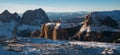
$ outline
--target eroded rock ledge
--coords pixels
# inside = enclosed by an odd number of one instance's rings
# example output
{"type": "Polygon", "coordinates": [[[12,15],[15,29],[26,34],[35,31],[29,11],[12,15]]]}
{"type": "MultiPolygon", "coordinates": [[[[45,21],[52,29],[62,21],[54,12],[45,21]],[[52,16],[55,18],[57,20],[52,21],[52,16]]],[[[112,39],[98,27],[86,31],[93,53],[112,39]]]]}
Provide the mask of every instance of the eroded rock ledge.
{"type": "Polygon", "coordinates": [[[45,38],[52,39],[57,40],[55,39],[65,40],[69,40],[80,28],[81,27],[81,23],[76,24],[74,23],[63,23],[57,22],[59,23],[49,23],[43,24],[41,28],[42,28],[42,29],[40,37],[45,38]]]}

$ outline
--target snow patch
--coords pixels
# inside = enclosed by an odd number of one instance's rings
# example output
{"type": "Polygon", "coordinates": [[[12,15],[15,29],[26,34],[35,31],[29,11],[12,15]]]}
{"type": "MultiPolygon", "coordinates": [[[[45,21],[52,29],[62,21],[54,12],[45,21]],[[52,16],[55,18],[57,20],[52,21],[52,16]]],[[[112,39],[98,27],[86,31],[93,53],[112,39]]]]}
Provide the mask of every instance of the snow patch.
{"type": "Polygon", "coordinates": [[[80,26],[81,26],[82,23],[76,23],[78,24],[72,23],[54,23],[50,22],[52,23],[48,23],[44,26],[52,25],[50,26],[55,26],[56,29],[69,28],[80,26]]]}

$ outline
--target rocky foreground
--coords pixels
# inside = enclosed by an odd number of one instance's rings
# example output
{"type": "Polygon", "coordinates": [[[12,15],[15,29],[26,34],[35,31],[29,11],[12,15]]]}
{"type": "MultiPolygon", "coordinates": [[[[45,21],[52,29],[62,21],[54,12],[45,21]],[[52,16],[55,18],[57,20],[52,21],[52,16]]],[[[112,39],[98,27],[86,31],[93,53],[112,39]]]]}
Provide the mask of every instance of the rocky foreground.
{"type": "Polygon", "coordinates": [[[120,53],[120,44],[112,43],[108,43],[92,42],[88,42],[72,41],[67,41],[53,40],[38,38],[27,38],[23,39],[20,39],[16,41],[8,40],[10,41],[4,41],[4,43],[1,43],[0,46],[0,54],[3,55],[119,55],[120,53]]]}

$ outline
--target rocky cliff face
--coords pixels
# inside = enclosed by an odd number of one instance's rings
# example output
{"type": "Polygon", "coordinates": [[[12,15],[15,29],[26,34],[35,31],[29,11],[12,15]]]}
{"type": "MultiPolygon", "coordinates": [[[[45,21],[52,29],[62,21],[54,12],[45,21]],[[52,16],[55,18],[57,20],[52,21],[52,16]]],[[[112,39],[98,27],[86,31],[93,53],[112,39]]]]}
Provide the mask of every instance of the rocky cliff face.
{"type": "Polygon", "coordinates": [[[44,23],[49,22],[49,20],[45,12],[44,13],[44,9],[43,11],[40,7],[39,9],[33,10],[29,10],[24,13],[22,17],[23,21],[22,19],[22,24],[29,25],[33,25],[34,26],[39,25],[44,23]]]}
{"type": "Polygon", "coordinates": [[[104,12],[94,12],[86,16],[85,21],[84,19],[84,23],[82,27],[79,31],[80,32],[76,34],[73,39],[76,38],[78,39],[76,40],[87,41],[96,41],[109,42],[113,42],[113,41],[118,39],[119,37],[120,39],[120,11],[106,11],[104,12]]]}
{"type": "Polygon", "coordinates": [[[71,37],[72,36],[78,31],[81,26],[81,23],[76,24],[74,23],[63,23],[57,22],[59,23],[47,23],[42,25],[41,29],[42,29],[40,37],[51,39],[57,40],[55,39],[65,40],[69,40],[71,37]]]}
{"type": "Polygon", "coordinates": [[[13,13],[11,13],[7,10],[6,10],[0,14],[0,37],[5,37],[3,38],[8,37],[13,37],[14,29],[17,24],[21,18],[17,13],[11,14],[13,13]]]}
{"type": "Polygon", "coordinates": [[[31,36],[31,33],[36,30],[40,30],[41,23],[42,24],[49,22],[49,20],[45,12],[45,11],[40,8],[35,10],[30,10],[26,11],[23,15],[20,23],[17,29],[18,30],[17,34],[20,36],[26,36],[27,33],[27,36],[31,36]],[[24,32],[24,33],[23,34],[23,32],[24,32]]]}

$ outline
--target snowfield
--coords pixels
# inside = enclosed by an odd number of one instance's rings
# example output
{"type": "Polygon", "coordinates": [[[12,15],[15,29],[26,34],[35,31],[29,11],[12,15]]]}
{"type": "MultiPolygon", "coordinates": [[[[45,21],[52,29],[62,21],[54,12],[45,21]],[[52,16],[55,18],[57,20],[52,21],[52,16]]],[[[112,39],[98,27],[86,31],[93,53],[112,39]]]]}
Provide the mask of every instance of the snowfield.
{"type": "Polygon", "coordinates": [[[4,43],[1,43],[0,46],[0,55],[120,55],[120,44],[114,43],[110,43],[94,42],[86,42],[74,41],[54,40],[47,39],[41,38],[23,38],[25,39],[21,38],[23,39],[18,39],[18,41],[14,41],[10,40],[4,41],[4,43]]]}

